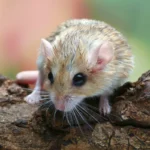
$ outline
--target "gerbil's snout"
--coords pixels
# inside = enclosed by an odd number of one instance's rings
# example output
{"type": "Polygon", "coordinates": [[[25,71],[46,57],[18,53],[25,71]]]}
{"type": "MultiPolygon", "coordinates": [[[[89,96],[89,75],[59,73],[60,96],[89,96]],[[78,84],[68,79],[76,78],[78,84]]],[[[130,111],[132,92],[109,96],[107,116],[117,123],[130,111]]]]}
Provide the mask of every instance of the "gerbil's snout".
{"type": "Polygon", "coordinates": [[[68,95],[57,95],[53,94],[56,95],[51,97],[52,101],[54,104],[56,109],[62,111],[67,112],[71,111],[78,106],[78,104],[86,97],[82,96],[68,95]]]}
{"type": "Polygon", "coordinates": [[[54,104],[56,109],[61,111],[65,111],[66,110],[66,106],[68,102],[71,98],[71,96],[66,95],[64,96],[56,96],[54,104]]]}

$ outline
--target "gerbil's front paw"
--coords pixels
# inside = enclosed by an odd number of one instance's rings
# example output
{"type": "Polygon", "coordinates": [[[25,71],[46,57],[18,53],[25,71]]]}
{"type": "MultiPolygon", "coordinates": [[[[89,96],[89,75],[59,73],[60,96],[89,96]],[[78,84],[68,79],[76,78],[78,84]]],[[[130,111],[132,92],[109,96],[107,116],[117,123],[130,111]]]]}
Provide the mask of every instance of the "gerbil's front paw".
{"type": "Polygon", "coordinates": [[[111,108],[109,104],[108,97],[104,96],[101,96],[100,101],[99,108],[99,112],[104,115],[108,115],[111,111],[111,108]]]}
{"type": "Polygon", "coordinates": [[[108,115],[111,111],[111,108],[109,104],[107,105],[100,106],[99,111],[100,113],[104,115],[108,115]]]}
{"type": "Polygon", "coordinates": [[[35,92],[33,91],[32,93],[24,98],[25,101],[30,104],[36,104],[40,102],[41,98],[41,97],[39,92],[35,92]]]}

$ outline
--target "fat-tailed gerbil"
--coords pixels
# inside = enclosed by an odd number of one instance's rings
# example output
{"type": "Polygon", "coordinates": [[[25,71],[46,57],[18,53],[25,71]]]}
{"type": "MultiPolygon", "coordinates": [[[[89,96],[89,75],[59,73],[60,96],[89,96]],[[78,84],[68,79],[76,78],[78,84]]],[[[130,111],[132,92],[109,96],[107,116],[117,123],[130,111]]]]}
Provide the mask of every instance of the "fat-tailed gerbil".
{"type": "Polygon", "coordinates": [[[93,20],[83,19],[77,20],[70,20],[63,23],[58,27],[57,31],[53,33],[50,37],[41,40],[41,44],[39,52],[39,56],[37,60],[37,64],[39,72],[39,76],[37,80],[36,85],[32,93],[24,99],[29,103],[38,103],[41,99],[39,91],[44,84],[45,89],[49,92],[49,96],[51,100],[54,104],[56,109],[67,112],[73,110],[84,98],[96,96],[100,96],[100,101],[99,110],[105,114],[109,113],[111,109],[108,100],[108,96],[111,95],[115,88],[121,85],[128,77],[133,67],[133,56],[129,46],[125,38],[117,31],[109,25],[103,22],[93,20]]]}

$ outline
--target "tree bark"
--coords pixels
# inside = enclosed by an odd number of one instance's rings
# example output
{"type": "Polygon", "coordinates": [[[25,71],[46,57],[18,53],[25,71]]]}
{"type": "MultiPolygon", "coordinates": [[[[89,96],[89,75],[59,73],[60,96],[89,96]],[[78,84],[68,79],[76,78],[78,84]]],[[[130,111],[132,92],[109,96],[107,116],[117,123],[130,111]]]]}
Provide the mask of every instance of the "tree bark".
{"type": "Polygon", "coordinates": [[[139,78],[137,82],[131,83],[129,82],[118,88],[110,98],[110,101],[112,106],[112,110],[109,116],[99,115],[98,108],[99,97],[92,99],[86,99],[85,104],[80,106],[83,108],[80,112],[82,115],[78,113],[70,115],[65,115],[59,111],[55,112],[54,106],[50,106],[49,102],[44,102],[36,106],[32,106],[26,103],[23,99],[29,93],[25,85],[17,85],[15,82],[8,79],[1,75],[0,78],[0,150],[98,150],[149,150],[150,148],[150,78],[150,71],[148,71],[139,78]]]}

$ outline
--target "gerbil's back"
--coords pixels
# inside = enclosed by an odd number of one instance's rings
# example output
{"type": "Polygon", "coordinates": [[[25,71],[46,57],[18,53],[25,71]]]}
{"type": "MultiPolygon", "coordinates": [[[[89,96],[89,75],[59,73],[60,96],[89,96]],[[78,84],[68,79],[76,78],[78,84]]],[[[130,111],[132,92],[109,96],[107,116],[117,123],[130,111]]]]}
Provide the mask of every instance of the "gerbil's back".
{"type": "MultiPolygon", "coordinates": [[[[109,65],[113,68],[117,68],[115,70],[116,72],[120,72],[121,77],[128,76],[129,72],[132,71],[133,65],[133,58],[132,53],[130,47],[127,42],[123,35],[114,28],[104,22],[94,20],[84,19],[72,19],[74,20],[69,20],[63,23],[59,26],[58,26],[57,30],[50,35],[47,39],[50,43],[53,43],[57,37],[59,38],[61,34],[66,32],[70,29],[73,28],[69,34],[71,34],[67,36],[71,36],[77,35],[80,39],[81,36],[88,40],[93,40],[89,43],[94,42],[95,38],[97,40],[101,39],[99,40],[103,41],[109,41],[112,43],[114,50],[114,58],[111,64],[109,65]],[[80,34],[76,34],[77,31],[80,34]],[[74,33],[71,32],[74,30],[74,33]]],[[[69,38],[71,39],[73,37],[69,38]]],[[[67,40],[66,44],[68,42],[67,40]]]]}
{"type": "MultiPolygon", "coordinates": [[[[103,22],[94,20],[84,19],[72,19],[74,20],[69,20],[65,22],[64,22],[58,26],[56,31],[52,33],[48,38],[47,36],[47,39],[49,42],[53,42],[57,36],[58,36],[63,32],[68,29],[72,27],[84,27],[82,28],[87,27],[89,27],[89,30],[93,28],[98,28],[100,30],[107,29],[105,28],[112,27],[107,24],[103,22]]],[[[112,30],[114,29],[112,28],[111,28],[112,30]]]]}

